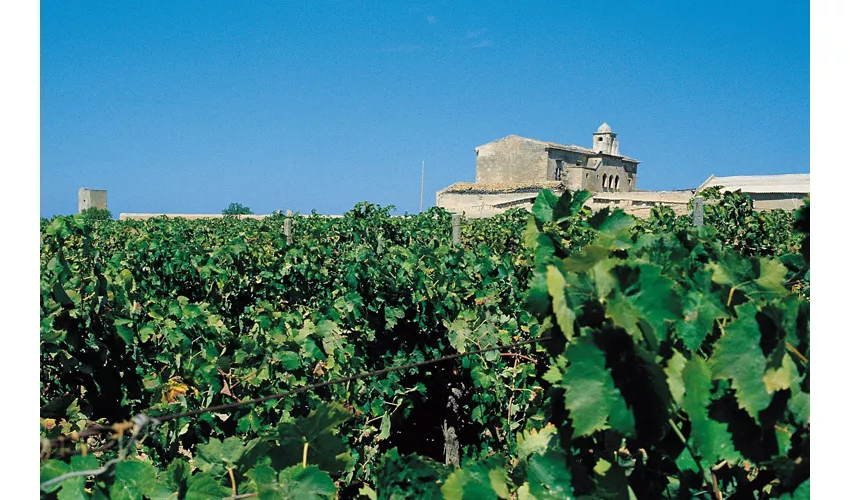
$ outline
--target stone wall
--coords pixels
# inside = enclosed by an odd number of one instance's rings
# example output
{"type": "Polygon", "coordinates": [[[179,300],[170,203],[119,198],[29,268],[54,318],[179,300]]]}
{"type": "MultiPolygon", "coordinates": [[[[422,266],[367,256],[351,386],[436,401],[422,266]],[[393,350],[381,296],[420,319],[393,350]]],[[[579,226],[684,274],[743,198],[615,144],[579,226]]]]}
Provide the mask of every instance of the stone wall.
{"type": "Polygon", "coordinates": [[[92,208],[107,209],[107,190],[96,190],[85,188],[80,188],[78,192],[78,212],[81,212],[87,209],[92,208]]]}
{"type": "Polygon", "coordinates": [[[616,192],[630,192],[636,190],[636,165],[613,157],[604,157],[600,158],[591,158],[588,162],[588,166],[584,171],[583,188],[595,192],[603,192],[607,187],[607,178],[612,175],[619,176],[619,185],[616,192]],[[606,182],[604,189],[602,184],[604,175],[606,182]]]}
{"type": "MultiPolygon", "coordinates": [[[[503,185],[498,188],[490,188],[469,184],[459,183],[437,193],[437,205],[455,213],[459,213],[472,218],[493,216],[512,208],[522,208],[530,210],[540,189],[522,188],[508,188],[503,185]]],[[[596,193],[588,200],[587,206],[595,212],[605,207],[620,208],[627,213],[641,217],[647,217],[655,205],[667,205],[677,214],[688,213],[688,203],[694,194],[690,191],[652,192],[638,192],[620,193],[596,193]]],[[[559,196],[564,190],[564,186],[548,188],[559,196]]]]}
{"type": "Polygon", "coordinates": [[[605,207],[620,208],[626,212],[641,217],[647,217],[654,206],[663,205],[670,207],[675,213],[680,215],[688,212],[688,204],[693,196],[693,191],[631,191],[633,192],[595,193],[587,204],[594,212],[605,207]]]}
{"type": "Polygon", "coordinates": [[[511,208],[521,208],[530,209],[541,189],[548,189],[559,195],[566,189],[565,184],[560,182],[543,182],[539,183],[524,183],[510,184],[504,183],[483,185],[476,183],[457,183],[437,192],[436,198],[437,206],[444,208],[454,213],[458,213],[473,218],[494,216],[511,208]]]}
{"type": "MultiPolygon", "coordinates": [[[[189,220],[204,219],[219,219],[226,216],[222,214],[176,214],[154,213],[121,213],[118,220],[144,220],[157,217],[180,218],[189,220]]],[[[254,219],[258,220],[273,216],[271,215],[244,214],[245,215],[233,215],[229,216],[241,219],[254,219]]],[[[323,215],[320,217],[335,218],[343,217],[340,215],[323,215]]],[[[307,217],[311,215],[297,215],[300,217],[307,217]]]]}
{"type": "Polygon", "coordinates": [[[500,183],[546,181],[548,173],[548,154],[541,142],[526,139],[516,136],[510,136],[481,146],[476,149],[476,182],[484,184],[491,183],[500,183]]]}
{"type": "Polygon", "coordinates": [[[759,210],[775,210],[777,209],[789,211],[793,211],[802,206],[804,200],[809,194],[795,193],[750,193],[749,195],[753,201],[754,209],[759,210]]]}

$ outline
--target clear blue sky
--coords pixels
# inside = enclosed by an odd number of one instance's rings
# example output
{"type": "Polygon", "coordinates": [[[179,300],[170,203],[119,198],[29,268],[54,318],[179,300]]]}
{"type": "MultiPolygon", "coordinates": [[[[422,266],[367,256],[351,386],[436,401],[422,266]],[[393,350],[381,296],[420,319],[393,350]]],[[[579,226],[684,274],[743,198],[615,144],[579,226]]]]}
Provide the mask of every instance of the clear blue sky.
{"type": "Polygon", "coordinates": [[[217,213],[235,200],[262,214],[278,209],[337,214],[364,200],[418,212],[421,160],[426,162],[425,204],[434,205],[436,191],[456,182],[475,180],[475,146],[512,134],[589,147],[594,130],[605,120],[619,136],[621,153],[639,159],[639,189],[683,189],[697,186],[711,174],[719,175],[809,172],[809,2],[800,1],[592,1],[526,2],[498,6],[490,2],[367,2],[67,1],[45,0],[41,4],[41,216],[75,213],[78,187],[107,189],[111,212],[217,213]]]}

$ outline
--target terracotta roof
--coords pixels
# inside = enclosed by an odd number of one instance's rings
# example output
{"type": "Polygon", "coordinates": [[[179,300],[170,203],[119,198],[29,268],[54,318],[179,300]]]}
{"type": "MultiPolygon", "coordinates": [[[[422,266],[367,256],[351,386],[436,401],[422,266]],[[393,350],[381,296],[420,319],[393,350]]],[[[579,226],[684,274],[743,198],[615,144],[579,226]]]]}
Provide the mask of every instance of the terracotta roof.
{"type": "Polygon", "coordinates": [[[775,175],[733,176],[722,177],[710,176],[696,191],[701,191],[707,188],[722,186],[724,191],[735,191],[740,190],[747,193],[810,193],[810,174],[781,174],[775,175]]]}

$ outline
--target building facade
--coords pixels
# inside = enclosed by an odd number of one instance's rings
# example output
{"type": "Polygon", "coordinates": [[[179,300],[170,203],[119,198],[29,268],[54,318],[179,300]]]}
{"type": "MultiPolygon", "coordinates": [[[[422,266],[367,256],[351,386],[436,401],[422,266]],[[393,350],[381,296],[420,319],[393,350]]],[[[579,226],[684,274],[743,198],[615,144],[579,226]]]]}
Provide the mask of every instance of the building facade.
{"type": "Polygon", "coordinates": [[[607,123],[603,123],[593,135],[593,144],[591,148],[542,141],[511,135],[475,148],[476,158],[476,184],[524,184],[546,182],[562,182],[566,189],[575,190],[585,189],[594,192],[627,192],[636,190],[638,160],[621,155],[617,136],[607,123]]]}
{"type": "Polygon", "coordinates": [[[80,188],[78,191],[78,212],[82,212],[90,208],[96,208],[106,210],[107,208],[107,190],[95,190],[87,188],[80,188]]]}
{"type": "Polygon", "coordinates": [[[753,201],[753,207],[757,210],[779,210],[793,211],[803,205],[805,198],[810,197],[810,174],[778,174],[772,175],[737,176],[717,177],[712,175],[696,189],[697,193],[710,188],[718,188],[723,192],[740,191],[747,194],[753,201]]]}

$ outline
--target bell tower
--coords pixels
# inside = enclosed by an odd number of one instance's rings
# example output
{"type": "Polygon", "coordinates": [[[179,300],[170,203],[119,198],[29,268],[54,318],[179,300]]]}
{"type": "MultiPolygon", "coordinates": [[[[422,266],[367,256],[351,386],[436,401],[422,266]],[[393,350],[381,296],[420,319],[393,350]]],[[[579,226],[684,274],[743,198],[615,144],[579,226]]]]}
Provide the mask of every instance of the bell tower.
{"type": "Polygon", "coordinates": [[[613,133],[611,128],[605,121],[593,135],[593,144],[591,148],[598,153],[601,153],[613,155],[619,155],[619,146],[617,137],[615,133],[613,133]]]}

